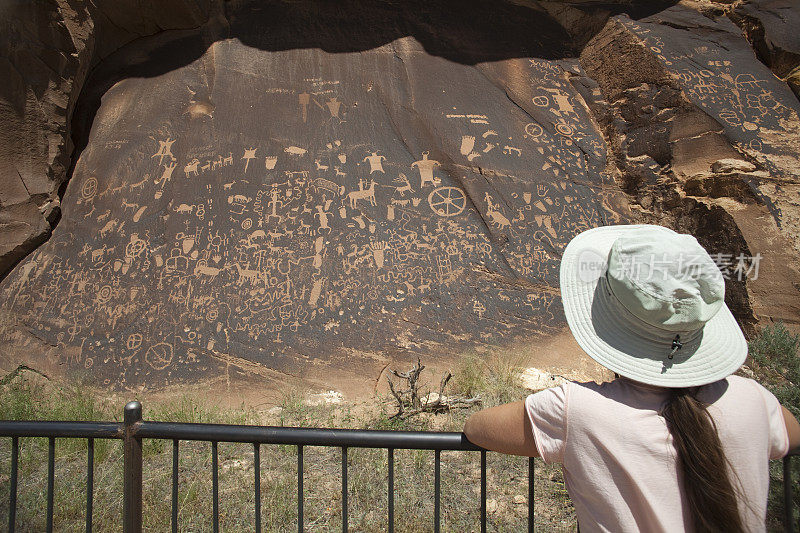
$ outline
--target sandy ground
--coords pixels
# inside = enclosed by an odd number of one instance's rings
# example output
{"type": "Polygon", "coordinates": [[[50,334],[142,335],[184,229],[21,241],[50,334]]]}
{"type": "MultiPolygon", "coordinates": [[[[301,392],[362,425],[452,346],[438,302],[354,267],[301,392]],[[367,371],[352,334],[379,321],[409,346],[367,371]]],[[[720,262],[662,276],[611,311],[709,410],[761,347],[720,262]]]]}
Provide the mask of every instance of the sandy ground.
{"type": "MultiPolygon", "coordinates": [[[[342,402],[355,403],[388,396],[389,392],[386,376],[390,369],[401,371],[409,370],[415,361],[392,361],[376,376],[365,376],[337,368],[314,369],[302,379],[286,375],[245,377],[233,372],[212,380],[195,384],[184,384],[157,391],[132,391],[129,396],[157,402],[180,395],[187,395],[204,402],[222,407],[247,407],[263,409],[279,405],[289,392],[301,393],[309,402],[342,402]]],[[[566,327],[560,334],[535,341],[518,341],[506,347],[486,347],[477,351],[480,356],[503,358],[525,372],[529,388],[536,389],[557,385],[560,378],[579,380],[605,381],[613,378],[613,374],[596,363],[582,351],[566,327]]],[[[422,360],[424,381],[431,390],[437,389],[440,378],[446,371],[457,372],[459,355],[448,358],[422,360]]],[[[121,398],[126,393],[115,393],[114,397],[121,398]]]]}

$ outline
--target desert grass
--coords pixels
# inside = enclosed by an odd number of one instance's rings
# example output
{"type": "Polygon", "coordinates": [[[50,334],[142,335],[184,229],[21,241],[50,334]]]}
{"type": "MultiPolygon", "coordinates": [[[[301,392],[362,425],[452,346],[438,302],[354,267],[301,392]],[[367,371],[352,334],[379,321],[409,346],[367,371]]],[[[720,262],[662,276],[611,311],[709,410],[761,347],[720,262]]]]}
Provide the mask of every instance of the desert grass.
{"type": "MultiPolygon", "coordinates": [[[[180,422],[277,425],[296,427],[342,427],[370,429],[459,431],[474,408],[438,414],[426,413],[405,419],[391,417],[395,410],[389,398],[376,398],[366,406],[349,404],[310,405],[303,391],[291,390],[284,394],[279,405],[269,409],[222,409],[183,395],[157,404],[142,398],[145,419],[180,422]]],[[[121,420],[123,404],[103,397],[86,386],[55,385],[29,372],[19,372],[0,383],[0,419],[57,420],[121,420]]],[[[349,448],[348,453],[348,522],[350,531],[386,531],[388,527],[388,450],[349,448]]],[[[303,489],[304,525],[306,531],[340,531],[342,521],[341,448],[303,447],[303,489]]],[[[433,531],[434,451],[395,450],[394,528],[399,532],[433,531]]],[[[220,531],[254,531],[255,513],[254,449],[252,444],[218,443],[220,531]]],[[[297,531],[297,446],[260,446],[261,523],[263,531],[297,531]]],[[[445,451],[441,453],[441,531],[480,531],[480,453],[445,451]]],[[[487,455],[488,531],[521,531],[527,529],[528,458],[491,453],[487,455]]],[[[179,531],[211,531],[212,465],[210,442],[179,442],[179,531]]],[[[54,529],[61,531],[85,530],[87,446],[85,439],[56,439],[54,529]]],[[[16,525],[18,531],[37,531],[45,529],[47,477],[47,439],[21,437],[16,525]]],[[[454,372],[453,392],[482,397],[484,407],[522,398],[530,392],[519,386],[517,365],[502,359],[482,359],[467,356],[454,372]]],[[[169,531],[171,526],[172,441],[145,439],[143,443],[143,518],[146,531],[169,531]]],[[[122,531],[122,441],[95,439],[93,522],[94,531],[122,531]]],[[[538,531],[575,531],[574,510],[565,489],[560,467],[535,461],[534,523],[538,531]]],[[[7,524],[10,479],[11,438],[0,439],[0,523],[7,524]]]]}
{"type": "MultiPolygon", "coordinates": [[[[800,420],[800,335],[792,334],[781,321],[764,327],[748,342],[750,363],[754,377],[773,393],[780,402],[800,420]]],[[[780,517],[784,516],[783,471],[781,462],[773,461],[770,465],[770,491],[768,503],[768,527],[772,530],[780,531],[783,526],[780,517]]],[[[795,490],[793,496],[793,520],[796,525],[800,519],[800,491],[795,490]]],[[[800,458],[794,458],[793,479],[797,480],[798,472],[797,464],[800,458]]]]}

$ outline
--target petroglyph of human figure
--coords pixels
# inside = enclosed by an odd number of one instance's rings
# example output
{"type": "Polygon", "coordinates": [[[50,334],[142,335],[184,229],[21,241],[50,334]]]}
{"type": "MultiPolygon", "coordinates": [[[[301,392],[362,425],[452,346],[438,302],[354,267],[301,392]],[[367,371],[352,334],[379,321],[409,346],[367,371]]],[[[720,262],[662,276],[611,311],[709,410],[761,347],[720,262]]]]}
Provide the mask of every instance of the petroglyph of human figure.
{"type": "Polygon", "coordinates": [[[434,177],[433,171],[435,166],[441,166],[440,162],[428,158],[430,151],[424,151],[422,155],[422,159],[414,162],[411,166],[413,167],[417,167],[420,177],[420,188],[424,188],[427,183],[437,186],[442,182],[439,178],[434,177]]]}
{"type": "Polygon", "coordinates": [[[250,160],[254,159],[256,157],[255,154],[257,150],[257,148],[252,148],[250,149],[245,149],[244,152],[242,159],[246,160],[246,163],[244,172],[246,173],[249,165],[250,160]]]}
{"type": "Polygon", "coordinates": [[[377,172],[384,173],[384,170],[382,166],[382,161],[387,160],[384,156],[376,154],[378,152],[371,152],[371,155],[364,158],[362,162],[369,162],[370,166],[370,174],[377,172]]]}
{"type": "Polygon", "coordinates": [[[357,201],[361,199],[365,199],[369,201],[372,206],[376,206],[375,191],[375,181],[371,179],[369,189],[363,189],[363,180],[359,180],[359,190],[350,192],[347,196],[350,202],[350,207],[354,210],[357,206],[357,201]]]}
{"type": "Polygon", "coordinates": [[[329,213],[325,211],[324,206],[322,205],[316,205],[317,213],[313,214],[316,219],[318,216],[320,225],[319,230],[328,230],[329,233],[332,230],[328,224],[329,220],[329,213]]]}
{"type": "Polygon", "coordinates": [[[155,185],[162,184],[162,190],[164,184],[171,180],[172,174],[177,165],[176,161],[168,165],[164,165],[164,169],[160,178],[154,182],[155,185]]]}
{"type": "Polygon", "coordinates": [[[159,157],[159,164],[163,164],[163,158],[168,155],[171,161],[175,159],[171,151],[171,146],[176,140],[172,139],[168,137],[165,141],[159,141],[159,148],[157,152],[150,157],[159,157]]]}

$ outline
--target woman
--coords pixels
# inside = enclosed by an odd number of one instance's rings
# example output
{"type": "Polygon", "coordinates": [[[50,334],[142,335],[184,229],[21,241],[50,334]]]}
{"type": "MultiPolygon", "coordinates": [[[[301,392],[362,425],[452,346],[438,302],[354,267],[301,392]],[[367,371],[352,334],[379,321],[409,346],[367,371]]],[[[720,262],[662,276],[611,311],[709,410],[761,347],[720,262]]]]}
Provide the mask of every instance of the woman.
{"type": "Polygon", "coordinates": [[[522,401],[482,410],[468,419],[463,431],[471,442],[484,448],[510,454],[542,457],[545,462],[562,462],[567,489],[573,501],[581,531],[764,531],[769,478],[768,460],[782,457],[800,444],[800,425],[770,392],[753,380],[731,375],[746,361],[747,342],[724,301],[724,281],[716,264],[692,236],[679,234],[658,225],[605,226],[583,232],[571,241],[564,252],[560,270],[561,295],[568,325],[581,347],[599,363],[620,376],[607,384],[571,382],[530,395],[522,401]]]}

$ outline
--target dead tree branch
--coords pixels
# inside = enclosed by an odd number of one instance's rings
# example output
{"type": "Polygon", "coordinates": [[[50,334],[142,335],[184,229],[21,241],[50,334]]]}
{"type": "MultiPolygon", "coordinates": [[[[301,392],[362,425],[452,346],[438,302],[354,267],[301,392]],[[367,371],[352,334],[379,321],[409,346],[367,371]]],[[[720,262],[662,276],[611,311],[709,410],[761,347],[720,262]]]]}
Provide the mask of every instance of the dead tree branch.
{"type": "Polygon", "coordinates": [[[424,412],[442,413],[457,408],[466,408],[481,402],[480,397],[466,398],[458,395],[447,396],[443,393],[452,376],[450,371],[445,372],[440,381],[438,393],[422,394],[420,376],[425,367],[418,358],[417,362],[407,372],[400,372],[389,368],[389,374],[406,381],[407,388],[398,390],[391,378],[388,374],[387,379],[390,391],[396,402],[397,412],[390,418],[406,418],[424,412]]]}

